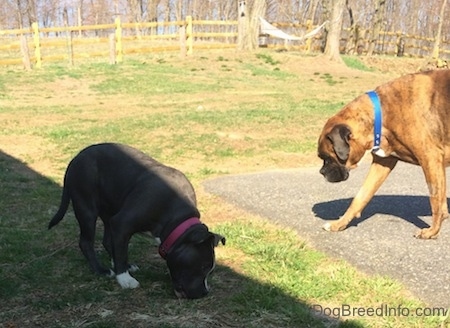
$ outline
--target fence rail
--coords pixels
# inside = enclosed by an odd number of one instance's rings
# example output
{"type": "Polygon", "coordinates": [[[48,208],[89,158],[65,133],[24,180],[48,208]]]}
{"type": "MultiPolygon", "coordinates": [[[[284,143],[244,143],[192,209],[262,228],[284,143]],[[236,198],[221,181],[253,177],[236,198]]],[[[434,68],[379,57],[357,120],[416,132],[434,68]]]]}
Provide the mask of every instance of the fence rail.
{"type": "MultiPolygon", "coordinates": [[[[376,41],[375,54],[411,57],[426,57],[431,55],[434,46],[435,38],[414,35],[405,33],[400,31],[396,32],[390,31],[381,31],[379,37],[376,41]]],[[[343,28],[341,35],[341,52],[349,54],[366,54],[371,40],[371,30],[367,29],[361,29],[343,28]]],[[[304,24],[282,23],[271,23],[275,26],[281,29],[286,33],[300,36],[305,34],[316,26],[311,27],[311,21],[304,24]]],[[[320,34],[311,41],[311,46],[305,50],[318,51],[322,51],[324,47],[324,43],[323,34],[320,34]]],[[[450,60],[450,40],[441,40],[440,49],[439,53],[442,58],[450,60]]],[[[276,41],[275,44],[279,46],[284,41],[276,41]]],[[[292,47],[295,48],[294,42],[292,47]]]]}
{"type": "Polygon", "coordinates": [[[119,17],[111,24],[76,26],[52,27],[39,28],[37,24],[33,23],[31,28],[4,30],[0,30],[0,65],[13,65],[22,64],[28,67],[32,64],[38,68],[42,67],[43,62],[66,61],[73,63],[76,58],[99,57],[109,58],[110,63],[121,62],[125,54],[139,54],[166,51],[179,51],[184,55],[193,54],[195,40],[195,49],[209,49],[236,48],[237,35],[237,21],[208,21],[200,20],[196,21],[187,16],[186,20],[165,22],[129,23],[122,23],[119,17]]]}
{"type": "MultiPolygon", "coordinates": [[[[192,54],[195,49],[213,49],[236,48],[238,36],[238,21],[224,21],[194,20],[189,15],[185,20],[165,22],[124,23],[118,18],[110,24],[52,27],[39,27],[35,22],[30,28],[20,29],[0,30],[0,65],[23,65],[28,68],[34,67],[41,68],[44,62],[65,61],[71,64],[80,59],[102,57],[112,63],[122,62],[124,55],[179,51],[183,57],[192,54]]],[[[375,53],[411,57],[425,57],[431,55],[434,39],[406,34],[401,32],[381,32],[376,44],[375,53]]],[[[369,46],[370,30],[361,30],[343,29],[341,37],[341,52],[353,54],[364,54],[369,46]]],[[[260,45],[266,47],[296,49],[307,52],[320,52],[324,46],[323,32],[304,42],[295,41],[288,43],[283,40],[268,37],[260,38],[260,45]]],[[[315,28],[310,20],[306,24],[272,23],[288,34],[301,36],[315,28]]],[[[450,58],[450,42],[442,39],[440,53],[444,59],[450,58]]]]}

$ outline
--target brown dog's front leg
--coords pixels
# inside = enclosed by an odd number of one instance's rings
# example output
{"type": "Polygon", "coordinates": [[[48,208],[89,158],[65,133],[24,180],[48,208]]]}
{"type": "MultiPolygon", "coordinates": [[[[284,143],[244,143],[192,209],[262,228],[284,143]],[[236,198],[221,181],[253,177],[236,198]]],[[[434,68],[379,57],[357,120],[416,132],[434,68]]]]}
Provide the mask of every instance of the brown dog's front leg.
{"type": "Polygon", "coordinates": [[[384,158],[373,155],[373,160],[366,178],[362,186],[353,200],[351,204],[343,216],[339,219],[325,224],[323,228],[328,231],[340,231],[346,229],[347,227],[354,218],[360,217],[362,211],[385,180],[395,166],[398,161],[398,159],[394,157],[388,157],[384,158]]]}

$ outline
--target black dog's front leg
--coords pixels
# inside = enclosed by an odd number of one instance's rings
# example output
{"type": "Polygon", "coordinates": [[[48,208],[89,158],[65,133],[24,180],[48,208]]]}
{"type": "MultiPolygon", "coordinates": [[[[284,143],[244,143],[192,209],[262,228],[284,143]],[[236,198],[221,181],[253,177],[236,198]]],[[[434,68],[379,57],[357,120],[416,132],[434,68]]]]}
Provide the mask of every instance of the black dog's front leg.
{"type": "Polygon", "coordinates": [[[129,271],[136,271],[137,267],[128,265],[128,246],[132,233],[128,231],[127,226],[122,223],[127,221],[117,216],[116,216],[111,219],[110,227],[112,246],[112,258],[114,265],[114,270],[116,274],[116,279],[122,288],[129,288],[131,289],[139,287],[139,282],[129,274],[129,271]]]}
{"type": "MultiPolygon", "coordinates": [[[[104,227],[103,241],[102,243],[104,247],[108,254],[111,261],[111,265],[113,269],[110,272],[110,274],[113,278],[115,275],[115,266],[113,254],[113,246],[111,233],[111,229],[109,221],[109,217],[108,219],[103,219],[104,227]]],[[[134,264],[128,264],[128,271],[131,272],[135,272],[139,270],[138,266],[134,264]]]]}

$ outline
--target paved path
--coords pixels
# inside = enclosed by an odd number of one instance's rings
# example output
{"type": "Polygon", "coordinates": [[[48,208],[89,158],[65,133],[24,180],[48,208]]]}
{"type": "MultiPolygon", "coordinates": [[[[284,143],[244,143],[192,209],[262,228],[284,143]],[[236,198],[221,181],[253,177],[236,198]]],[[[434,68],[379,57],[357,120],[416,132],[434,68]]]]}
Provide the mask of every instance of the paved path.
{"type": "MultiPolygon", "coordinates": [[[[432,306],[450,307],[450,220],[445,220],[439,238],[435,240],[419,240],[412,237],[419,228],[426,227],[431,221],[431,213],[426,185],[421,168],[408,164],[398,163],[395,169],[363,212],[363,216],[352,226],[343,232],[333,233],[324,231],[320,228],[326,221],[342,215],[361,185],[369,167],[367,163],[351,172],[349,180],[335,184],[327,182],[319,173],[319,168],[272,171],[251,174],[226,176],[204,182],[206,191],[220,196],[232,203],[252,212],[268,218],[279,224],[293,228],[314,247],[336,257],[344,259],[364,272],[388,275],[404,283],[415,295],[432,306]]],[[[447,174],[447,185],[450,186],[450,169],[447,174]]]]}

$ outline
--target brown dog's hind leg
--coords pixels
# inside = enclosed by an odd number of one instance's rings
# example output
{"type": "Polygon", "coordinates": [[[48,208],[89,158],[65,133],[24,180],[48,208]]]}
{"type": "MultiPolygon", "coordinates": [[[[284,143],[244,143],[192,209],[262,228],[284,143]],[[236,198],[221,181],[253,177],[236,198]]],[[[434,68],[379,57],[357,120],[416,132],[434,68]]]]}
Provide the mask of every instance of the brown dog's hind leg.
{"type": "Polygon", "coordinates": [[[430,202],[432,213],[432,222],[431,227],[419,230],[415,235],[416,238],[425,239],[433,239],[437,238],[442,222],[449,216],[446,193],[446,186],[445,167],[440,160],[432,159],[434,160],[428,160],[427,163],[422,164],[422,166],[428,186],[430,197],[430,202]],[[428,163],[433,163],[430,165],[426,164],[428,163]]]}
{"type": "Polygon", "coordinates": [[[354,218],[360,217],[362,211],[385,180],[397,163],[398,159],[394,157],[390,157],[384,158],[373,155],[373,161],[371,165],[367,176],[362,186],[353,200],[351,204],[343,216],[339,219],[325,224],[322,228],[328,231],[340,231],[346,229],[347,227],[354,218]]]}

